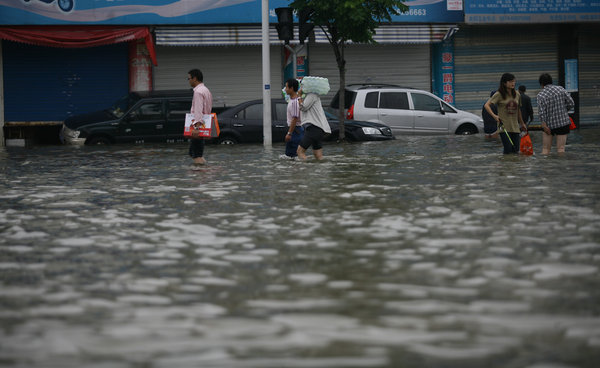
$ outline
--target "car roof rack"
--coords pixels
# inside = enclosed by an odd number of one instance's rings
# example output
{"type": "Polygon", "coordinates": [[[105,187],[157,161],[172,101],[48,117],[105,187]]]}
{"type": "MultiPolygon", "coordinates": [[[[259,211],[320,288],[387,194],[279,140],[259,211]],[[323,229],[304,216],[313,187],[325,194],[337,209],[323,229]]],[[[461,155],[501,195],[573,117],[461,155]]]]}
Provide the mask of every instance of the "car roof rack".
{"type": "Polygon", "coordinates": [[[347,87],[354,86],[359,86],[359,89],[372,88],[397,88],[414,89],[414,87],[410,87],[393,84],[379,83],[351,83],[353,84],[348,84],[347,87]]]}

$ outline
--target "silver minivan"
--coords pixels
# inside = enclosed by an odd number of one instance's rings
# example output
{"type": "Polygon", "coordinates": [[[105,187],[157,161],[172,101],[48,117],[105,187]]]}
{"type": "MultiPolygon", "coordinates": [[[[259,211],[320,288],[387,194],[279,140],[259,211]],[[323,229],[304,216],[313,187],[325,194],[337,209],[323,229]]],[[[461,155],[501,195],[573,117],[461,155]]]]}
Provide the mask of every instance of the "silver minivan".
{"type": "MultiPolygon", "coordinates": [[[[431,93],[421,90],[390,85],[373,85],[351,84],[346,87],[345,101],[346,113],[346,118],[373,122],[382,123],[390,127],[394,135],[411,134],[475,134],[483,132],[483,120],[477,115],[457,109],[431,93]]],[[[337,92],[331,103],[331,109],[337,110],[339,103],[337,92]]]]}

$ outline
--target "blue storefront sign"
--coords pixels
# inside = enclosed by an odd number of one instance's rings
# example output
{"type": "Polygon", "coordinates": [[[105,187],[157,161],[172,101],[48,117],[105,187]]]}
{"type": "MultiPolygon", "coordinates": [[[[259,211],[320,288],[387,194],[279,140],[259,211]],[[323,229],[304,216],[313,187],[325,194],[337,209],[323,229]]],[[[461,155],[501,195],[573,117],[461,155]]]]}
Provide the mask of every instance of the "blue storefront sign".
{"type": "Polygon", "coordinates": [[[549,23],[572,22],[596,22],[600,21],[600,1],[596,0],[467,0],[464,5],[465,19],[465,23],[549,23]]]}
{"type": "Polygon", "coordinates": [[[440,43],[434,44],[432,49],[433,59],[432,77],[433,81],[433,93],[451,105],[455,105],[454,73],[454,49],[453,42],[449,40],[440,43]]]}
{"type": "MultiPolygon", "coordinates": [[[[175,24],[179,25],[261,23],[261,0],[0,0],[0,25],[144,25],[151,24],[162,25],[175,24]]],[[[408,12],[392,18],[394,22],[425,23],[450,22],[462,22],[463,18],[462,4],[464,0],[413,0],[404,2],[411,8],[408,12]]],[[[275,8],[289,6],[290,0],[269,0],[270,23],[277,22],[275,8]]]]}

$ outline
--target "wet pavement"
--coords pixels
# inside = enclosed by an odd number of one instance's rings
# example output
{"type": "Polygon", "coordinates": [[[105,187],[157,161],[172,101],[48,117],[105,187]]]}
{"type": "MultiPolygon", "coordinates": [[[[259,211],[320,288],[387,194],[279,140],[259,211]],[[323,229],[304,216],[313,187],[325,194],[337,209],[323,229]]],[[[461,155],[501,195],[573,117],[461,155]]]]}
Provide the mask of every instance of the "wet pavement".
{"type": "Polygon", "coordinates": [[[283,146],[206,146],[207,167],[191,168],[186,144],[100,147],[41,147],[0,149],[0,367],[126,367],[130,368],[195,367],[448,367],[557,368],[600,367],[600,129],[583,129],[570,134],[566,154],[541,156],[541,132],[533,132],[535,157],[503,156],[500,142],[485,141],[482,136],[401,137],[391,142],[325,145],[325,162],[282,161],[283,146]]]}

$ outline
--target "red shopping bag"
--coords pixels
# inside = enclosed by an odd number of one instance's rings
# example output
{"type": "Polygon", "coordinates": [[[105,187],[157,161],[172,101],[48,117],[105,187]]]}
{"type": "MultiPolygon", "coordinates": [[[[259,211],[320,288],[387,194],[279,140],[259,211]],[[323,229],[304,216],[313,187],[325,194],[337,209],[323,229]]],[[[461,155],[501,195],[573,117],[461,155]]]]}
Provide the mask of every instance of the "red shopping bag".
{"type": "Polygon", "coordinates": [[[521,139],[520,142],[520,152],[525,155],[533,155],[533,151],[532,140],[527,130],[526,133],[521,139]]]}
{"type": "Polygon", "coordinates": [[[573,130],[577,128],[576,124],[575,124],[573,119],[570,116],[569,118],[571,123],[570,124],[570,130],[573,130]]]}

